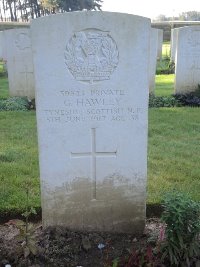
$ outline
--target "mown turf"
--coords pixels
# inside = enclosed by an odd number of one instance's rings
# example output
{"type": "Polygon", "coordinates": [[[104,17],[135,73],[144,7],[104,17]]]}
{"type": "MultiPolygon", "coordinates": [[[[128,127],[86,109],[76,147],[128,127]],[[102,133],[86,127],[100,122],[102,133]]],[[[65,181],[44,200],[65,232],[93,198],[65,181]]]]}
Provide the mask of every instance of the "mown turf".
{"type": "Polygon", "coordinates": [[[149,124],[148,169],[148,202],[159,202],[163,192],[174,187],[183,191],[190,192],[193,198],[200,201],[200,170],[199,166],[200,158],[200,108],[161,108],[159,109],[150,109],[149,116],[149,124]]]}
{"type": "Polygon", "coordinates": [[[0,60],[0,99],[3,98],[7,98],[9,96],[8,91],[8,84],[7,73],[5,71],[4,65],[3,61],[0,60]]]}
{"type": "Polygon", "coordinates": [[[8,211],[14,208],[18,210],[24,210],[26,205],[25,199],[26,199],[26,184],[30,179],[30,187],[32,191],[30,194],[31,204],[36,207],[40,206],[39,187],[38,153],[37,145],[36,126],[35,112],[27,112],[0,112],[0,189],[0,211],[8,211]]]}
{"type": "Polygon", "coordinates": [[[173,94],[174,92],[174,74],[170,74],[166,75],[156,75],[156,79],[155,84],[156,84],[155,89],[155,95],[158,96],[168,96],[173,94]]]}
{"type": "Polygon", "coordinates": [[[7,98],[9,97],[8,88],[8,79],[5,77],[0,77],[0,99],[3,98],[7,98]]]}

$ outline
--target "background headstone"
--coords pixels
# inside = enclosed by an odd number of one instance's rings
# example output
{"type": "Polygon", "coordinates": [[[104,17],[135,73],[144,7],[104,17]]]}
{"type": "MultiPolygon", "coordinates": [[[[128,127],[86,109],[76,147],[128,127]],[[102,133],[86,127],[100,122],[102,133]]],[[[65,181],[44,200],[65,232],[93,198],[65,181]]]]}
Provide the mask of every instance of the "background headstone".
{"type": "Polygon", "coordinates": [[[157,59],[162,59],[162,52],[163,38],[163,30],[159,29],[158,30],[158,39],[157,54],[157,59]]]}
{"type": "Polygon", "coordinates": [[[0,31],[0,60],[3,59],[3,31],[0,31]]]}
{"type": "Polygon", "coordinates": [[[6,55],[8,75],[9,85],[9,96],[25,96],[31,99],[35,98],[34,78],[33,67],[32,53],[31,44],[30,33],[30,29],[24,28],[14,29],[4,31],[5,41],[5,45],[6,51],[4,52],[6,55]]]}
{"type": "Polygon", "coordinates": [[[176,54],[177,42],[178,30],[181,28],[174,28],[176,29],[172,29],[171,32],[171,36],[170,49],[171,61],[175,62],[176,54]]]}
{"type": "Polygon", "coordinates": [[[200,26],[192,26],[190,27],[183,27],[178,30],[177,45],[177,49],[175,63],[175,93],[186,93],[194,91],[198,88],[198,84],[200,84],[200,26]]]}
{"type": "Polygon", "coordinates": [[[150,49],[149,66],[149,93],[154,93],[155,85],[155,78],[156,70],[157,60],[158,42],[158,29],[151,28],[150,41],[150,49]]]}
{"type": "Polygon", "coordinates": [[[73,229],[141,233],[145,224],[146,183],[147,171],[147,123],[148,101],[148,68],[150,20],[142,17],[118,13],[102,12],[73,12],[55,15],[33,20],[31,24],[36,90],[37,119],[39,139],[41,188],[42,196],[42,212],[44,226],[54,225],[63,225],[73,229]]]}

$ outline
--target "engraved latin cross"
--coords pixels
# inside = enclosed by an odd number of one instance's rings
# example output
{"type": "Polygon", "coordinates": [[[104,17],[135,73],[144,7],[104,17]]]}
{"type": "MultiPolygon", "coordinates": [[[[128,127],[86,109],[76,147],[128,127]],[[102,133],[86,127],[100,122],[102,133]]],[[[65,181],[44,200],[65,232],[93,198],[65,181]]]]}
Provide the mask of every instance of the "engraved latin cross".
{"type": "Polygon", "coordinates": [[[71,157],[73,158],[90,157],[91,161],[91,176],[93,184],[93,188],[92,197],[94,199],[96,199],[96,161],[97,157],[116,157],[117,155],[117,151],[111,152],[106,152],[96,151],[96,130],[97,129],[93,128],[91,130],[91,151],[89,152],[79,152],[77,153],[71,152],[71,157]]]}

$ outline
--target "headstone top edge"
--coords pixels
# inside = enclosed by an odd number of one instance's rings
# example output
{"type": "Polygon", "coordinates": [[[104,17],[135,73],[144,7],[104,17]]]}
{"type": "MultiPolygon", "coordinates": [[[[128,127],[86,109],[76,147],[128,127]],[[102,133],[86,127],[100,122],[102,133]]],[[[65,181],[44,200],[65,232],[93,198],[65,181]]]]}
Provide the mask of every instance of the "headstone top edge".
{"type": "Polygon", "coordinates": [[[30,28],[24,28],[26,27],[22,28],[18,28],[8,29],[1,32],[8,33],[13,33],[11,32],[15,33],[19,32],[19,33],[24,31],[25,32],[31,31],[30,30],[30,28]]]}
{"type": "Polygon", "coordinates": [[[75,11],[71,12],[68,12],[56,14],[53,14],[48,16],[44,16],[30,21],[30,26],[31,26],[35,24],[40,23],[43,21],[52,20],[63,17],[70,18],[68,17],[74,18],[72,17],[83,16],[91,16],[91,17],[95,15],[96,16],[112,16],[116,15],[122,17],[122,18],[125,17],[134,18],[139,21],[140,20],[146,21],[147,23],[151,24],[151,20],[150,18],[137,15],[133,14],[119,12],[101,11],[75,11]]]}
{"type": "Polygon", "coordinates": [[[186,26],[178,28],[174,28],[177,29],[178,31],[182,31],[196,29],[200,30],[200,25],[195,25],[193,26],[186,26]]]}

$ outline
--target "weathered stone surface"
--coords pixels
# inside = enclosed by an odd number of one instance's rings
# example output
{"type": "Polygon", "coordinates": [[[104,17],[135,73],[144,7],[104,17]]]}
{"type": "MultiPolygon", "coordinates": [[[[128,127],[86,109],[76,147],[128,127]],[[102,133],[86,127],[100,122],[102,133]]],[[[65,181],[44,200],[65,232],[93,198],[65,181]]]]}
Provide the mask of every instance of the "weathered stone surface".
{"type": "Polygon", "coordinates": [[[3,31],[0,31],[0,59],[3,59],[3,31]]]}
{"type": "Polygon", "coordinates": [[[175,93],[185,93],[193,91],[197,89],[200,82],[200,26],[193,26],[187,27],[179,28],[178,32],[177,43],[177,48],[175,66],[175,93]]]}
{"type": "Polygon", "coordinates": [[[175,62],[176,54],[177,43],[177,39],[178,31],[180,28],[174,28],[173,30],[172,28],[171,35],[170,49],[171,57],[171,61],[175,62]]]}
{"type": "Polygon", "coordinates": [[[9,84],[9,92],[10,96],[25,96],[31,99],[35,98],[34,81],[32,54],[30,35],[30,29],[24,28],[14,29],[4,31],[5,41],[5,49],[4,53],[7,61],[7,65],[9,84]]]}
{"type": "Polygon", "coordinates": [[[157,60],[158,42],[158,29],[151,28],[150,41],[150,49],[149,66],[149,91],[150,93],[154,93],[155,85],[155,80],[156,68],[157,60]]]}
{"type": "Polygon", "coordinates": [[[158,40],[157,55],[157,59],[161,59],[162,57],[162,52],[163,38],[163,30],[159,29],[158,30],[158,40]]]}
{"type": "Polygon", "coordinates": [[[36,88],[37,122],[38,126],[43,219],[44,226],[53,225],[64,225],[73,229],[142,233],[145,223],[146,180],[147,174],[147,124],[149,79],[148,79],[150,20],[137,16],[117,13],[103,12],[73,12],[33,20],[31,26],[34,60],[36,88]]]}

